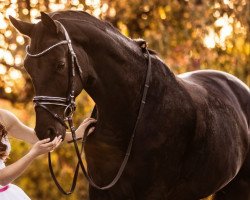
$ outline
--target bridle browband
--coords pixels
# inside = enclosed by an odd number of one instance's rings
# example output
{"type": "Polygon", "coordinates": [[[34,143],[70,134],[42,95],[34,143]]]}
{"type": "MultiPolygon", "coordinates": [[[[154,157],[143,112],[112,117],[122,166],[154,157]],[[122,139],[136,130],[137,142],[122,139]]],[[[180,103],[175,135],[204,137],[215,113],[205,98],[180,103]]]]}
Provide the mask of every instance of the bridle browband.
{"type": "MultiPolygon", "coordinates": [[[[81,156],[84,149],[84,144],[87,138],[88,128],[85,132],[82,141],[82,146],[80,151],[77,144],[77,140],[75,132],[75,128],[73,122],[73,114],[76,108],[75,101],[75,91],[74,93],[76,71],[75,67],[76,65],[80,78],[83,83],[82,71],[78,61],[72,45],[71,40],[67,31],[64,26],[60,22],[55,20],[56,23],[59,23],[63,31],[65,36],[65,40],[59,42],[51,46],[39,53],[35,54],[31,54],[29,51],[29,46],[26,47],[26,51],[28,56],[36,58],[42,56],[47,53],[54,48],[63,45],[68,45],[69,53],[71,57],[71,73],[71,77],[69,89],[69,94],[67,98],[62,97],[42,96],[35,96],[33,100],[35,107],[39,107],[42,108],[48,112],[66,128],[68,127],[65,121],[67,121],[71,132],[75,149],[78,159],[78,161],[75,172],[70,191],[66,192],[61,186],[58,181],[54,173],[51,161],[51,153],[48,154],[48,158],[49,168],[53,179],[55,183],[58,188],[63,194],[68,195],[72,193],[75,188],[78,175],[79,168],[80,166],[90,185],[97,189],[102,190],[106,190],[114,186],[120,178],[124,170],[129,159],[132,147],[135,134],[142,115],[148,91],[151,73],[151,58],[149,53],[147,49],[146,43],[141,44],[141,48],[145,56],[148,60],[147,69],[147,73],[145,79],[144,88],[140,105],[138,115],[128,147],[125,156],[116,176],[107,186],[99,186],[94,182],[90,173],[90,168],[87,172],[82,161],[81,156]],[[64,114],[63,118],[57,114],[53,112],[47,107],[48,105],[59,106],[65,107],[64,114]]],[[[96,107],[93,109],[96,110],[96,107]]]]}

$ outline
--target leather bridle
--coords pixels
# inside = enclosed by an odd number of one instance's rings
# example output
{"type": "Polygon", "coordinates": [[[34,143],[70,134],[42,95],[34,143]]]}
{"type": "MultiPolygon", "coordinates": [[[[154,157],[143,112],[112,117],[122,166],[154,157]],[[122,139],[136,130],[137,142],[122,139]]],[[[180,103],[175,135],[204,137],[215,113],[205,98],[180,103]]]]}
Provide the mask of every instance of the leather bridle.
{"type": "Polygon", "coordinates": [[[131,151],[135,134],[143,112],[144,107],[146,100],[151,74],[151,58],[149,53],[145,42],[140,45],[145,57],[148,59],[147,69],[147,73],[145,79],[144,88],[142,96],[138,114],[130,140],[128,146],[125,156],[116,176],[107,186],[99,186],[94,182],[90,173],[90,169],[86,170],[83,163],[81,158],[81,154],[84,149],[84,144],[87,138],[88,131],[86,130],[83,137],[81,151],[77,144],[77,140],[75,132],[75,128],[73,122],[73,115],[76,107],[75,100],[75,90],[74,92],[76,73],[76,67],[80,76],[82,83],[83,81],[82,71],[73,48],[69,35],[63,24],[55,20],[55,23],[59,24],[63,31],[65,36],[65,40],[59,42],[53,45],[39,53],[35,54],[31,54],[29,51],[29,46],[26,47],[26,51],[28,56],[36,58],[44,55],[53,49],[61,45],[67,45],[71,59],[71,69],[70,80],[69,93],[68,97],[37,96],[33,99],[35,107],[39,107],[45,110],[53,116],[57,120],[66,128],[69,126],[71,132],[76,153],[78,158],[78,162],[76,167],[74,176],[70,191],[66,192],[61,186],[58,181],[54,173],[51,161],[51,153],[48,154],[48,158],[49,168],[53,179],[58,188],[63,194],[68,195],[72,193],[75,188],[78,175],[79,168],[81,168],[90,185],[100,190],[106,190],[114,186],[120,178],[125,168],[129,158],[131,151]],[[59,106],[65,107],[63,118],[57,114],[53,112],[47,107],[48,105],[59,106]],[[66,121],[69,123],[67,127],[66,121]]]}
{"type": "Polygon", "coordinates": [[[75,85],[75,81],[76,71],[75,67],[76,65],[82,81],[82,71],[75,53],[72,46],[71,40],[68,33],[63,25],[58,21],[55,22],[59,23],[62,28],[64,32],[65,38],[66,40],[61,41],[53,45],[39,53],[35,54],[31,54],[29,51],[29,46],[26,47],[26,51],[28,56],[37,58],[38,57],[42,56],[47,53],[51,50],[61,45],[67,45],[68,47],[71,58],[71,78],[70,82],[69,91],[70,91],[68,97],[64,98],[65,97],[40,96],[34,96],[33,100],[35,107],[40,107],[44,109],[49,113],[56,119],[66,128],[68,127],[66,123],[65,122],[68,118],[72,118],[74,112],[76,107],[75,104],[75,93],[74,89],[75,85]],[[62,118],[57,114],[52,112],[47,106],[48,105],[61,106],[65,107],[64,114],[63,118],[62,118]]]}

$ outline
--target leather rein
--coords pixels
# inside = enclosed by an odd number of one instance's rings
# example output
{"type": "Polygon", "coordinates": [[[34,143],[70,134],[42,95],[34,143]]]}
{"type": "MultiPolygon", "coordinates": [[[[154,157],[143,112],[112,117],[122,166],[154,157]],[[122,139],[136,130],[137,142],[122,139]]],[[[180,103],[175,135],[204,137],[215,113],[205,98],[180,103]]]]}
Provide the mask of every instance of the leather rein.
{"type": "MultiPolygon", "coordinates": [[[[78,70],[79,74],[82,82],[83,82],[82,70],[80,66],[73,48],[71,40],[67,31],[61,22],[55,20],[55,22],[59,24],[64,32],[65,39],[51,46],[37,54],[33,54],[29,52],[29,46],[26,47],[26,51],[28,56],[36,58],[42,56],[60,45],[68,45],[69,53],[71,57],[71,68],[69,76],[71,76],[69,89],[70,91],[68,97],[40,96],[36,96],[33,98],[34,106],[43,108],[45,110],[61,123],[65,128],[69,128],[71,132],[76,153],[78,160],[70,190],[71,191],[66,192],[62,187],[58,181],[55,175],[52,164],[51,159],[51,152],[48,153],[48,163],[51,175],[55,183],[58,188],[63,194],[68,195],[72,194],[75,188],[77,180],[79,170],[80,166],[90,185],[97,189],[102,190],[106,190],[112,187],[117,183],[121,176],[126,166],[129,159],[132,147],[135,134],[143,112],[144,107],[146,100],[151,74],[151,58],[145,42],[140,45],[144,55],[148,60],[147,67],[147,73],[145,79],[144,87],[140,105],[138,114],[130,140],[127,149],[125,156],[121,165],[115,177],[108,185],[104,186],[100,186],[96,184],[90,174],[90,169],[86,170],[83,163],[81,156],[84,150],[84,144],[87,138],[88,132],[88,127],[85,131],[84,136],[82,139],[82,146],[80,150],[78,147],[74,124],[73,123],[73,115],[76,108],[75,99],[75,77],[78,70]],[[49,105],[60,106],[65,107],[64,114],[63,118],[57,114],[53,112],[47,107],[49,105]]],[[[96,111],[96,105],[93,110],[96,111]]]]}

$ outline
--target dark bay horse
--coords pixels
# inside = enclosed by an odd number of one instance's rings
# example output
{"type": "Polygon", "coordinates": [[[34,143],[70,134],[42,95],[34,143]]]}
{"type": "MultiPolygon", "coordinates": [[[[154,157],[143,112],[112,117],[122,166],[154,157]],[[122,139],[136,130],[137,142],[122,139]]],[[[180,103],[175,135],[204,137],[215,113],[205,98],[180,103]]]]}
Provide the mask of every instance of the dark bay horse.
{"type": "MultiPolygon", "coordinates": [[[[152,72],[144,111],[133,142],[131,156],[123,173],[116,185],[107,190],[98,190],[90,185],[89,192],[90,200],[197,200],[215,193],[215,200],[250,200],[250,155],[249,151],[250,133],[250,95],[249,88],[237,78],[226,73],[212,70],[202,70],[183,74],[176,76],[170,70],[156,55],[151,52],[152,72]]],[[[88,137],[85,148],[87,162],[93,178],[100,186],[108,183],[114,178],[123,159],[135,124],[143,90],[143,83],[146,75],[147,61],[138,42],[124,36],[111,25],[84,12],[68,11],[62,11],[49,14],[42,13],[40,23],[32,24],[14,19],[10,17],[12,24],[23,34],[31,38],[29,52],[36,54],[66,39],[60,22],[68,32],[82,72],[82,77],[76,72],[74,89],[76,97],[84,88],[97,104],[98,116],[95,132],[88,137]]],[[[32,79],[37,96],[67,97],[69,90],[71,61],[67,45],[58,45],[42,55],[37,57],[27,56],[25,60],[25,67],[32,79]]],[[[44,109],[36,106],[36,132],[39,138],[54,137],[65,132],[65,127],[54,118],[44,109]]],[[[48,109],[63,117],[64,108],[54,105],[48,105],[48,109]]]]}

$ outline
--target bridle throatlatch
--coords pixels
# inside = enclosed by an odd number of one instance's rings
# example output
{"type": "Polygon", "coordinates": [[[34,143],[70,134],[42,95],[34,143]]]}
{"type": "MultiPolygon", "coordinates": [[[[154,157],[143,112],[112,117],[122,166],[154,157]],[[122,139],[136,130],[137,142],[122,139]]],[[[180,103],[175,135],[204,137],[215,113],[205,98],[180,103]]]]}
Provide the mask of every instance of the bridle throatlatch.
{"type": "MultiPolygon", "coordinates": [[[[73,115],[76,107],[75,102],[75,93],[74,91],[75,85],[76,67],[78,72],[82,82],[83,82],[82,70],[80,66],[75,53],[72,45],[71,40],[67,31],[61,22],[55,20],[61,27],[63,31],[65,36],[65,40],[59,42],[51,46],[39,53],[35,54],[31,54],[29,51],[29,46],[26,47],[26,51],[28,56],[36,58],[42,56],[47,53],[51,50],[61,45],[67,45],[71,59],[70,79],[69,90],[69,95],[66,97],[40,96],[35,96],[33,100],[35,107],[39,107],[45,110],[61,123],[65,128],[69,128],[71,132],[76,153],[78,160],[70,190],[71,191],[67,192],[62,188],[57,179],[54,172],[51,161],[51,153],[48,154],[48,162],[51,175],[55,183],[58,188],[63,194],[68,195],[72,193],[75,189],[79,170],[80,166],[90,185],[95,188],[101,190],[106,190],[112,187],[117,183],[121,176],[126,166],[129,159],[132,147],[135,134],[142,115],[146,100],[151,74],[151,58],[145,41],[140,41],[140,46],[144,55],[147,59],[147,70],[145,79],[144,88],[142,96],[138,114],[131,137],[129,143],[125,156],[121,165],[116,175],[112,181],[108,185],[104,186],[100,186],[95,183],[92,178],[91,174],[90,169],[86,170],[80,155],[84,152],[84,144],[87,138],[88,132],[87,128],[82,139],[82,145],[81,149],[78,148],[74,124],[73,123],[73,115]],[[65,108],[63,117],[59,115],[51,111],[48,107],[49,105],[66,107],[65,108]],[[66,121],[68,124],[67,126],[66,121]]],[[[94,109],[96,112],[96,105],[94,109]]]]}

